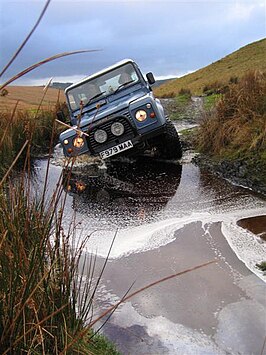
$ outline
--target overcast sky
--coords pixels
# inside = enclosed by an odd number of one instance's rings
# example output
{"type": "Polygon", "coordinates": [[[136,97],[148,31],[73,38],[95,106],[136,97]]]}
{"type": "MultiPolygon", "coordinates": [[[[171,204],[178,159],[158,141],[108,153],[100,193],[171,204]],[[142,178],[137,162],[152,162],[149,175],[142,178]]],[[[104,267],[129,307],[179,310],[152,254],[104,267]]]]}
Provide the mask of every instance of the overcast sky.
{"type": "MultiPolygon", "coordinates": [[[[266,34],[265,0],[211,0],[207,1],[153,0],[96,1],[86,0],[52,0],[39,26],[16,60],[1,80],[1,82],[34,63],[47,57],[61,52],[82,49],[102,49],[98,52],[82,54],[64,58],[42,66],[14,84],[44,84],[50,77],[54,77],[54,81],[68,81],[72,82],[125,58],[135,59],[144,72],[152,71],[157,78],[171,76],[180,76],[198,69],[211,63],[249,43],[264,38],[266,34]]],[[[46,0],[0,0],[0,65],[2,69],[15,51],[31,30],[44,6],[46,0]]]]}

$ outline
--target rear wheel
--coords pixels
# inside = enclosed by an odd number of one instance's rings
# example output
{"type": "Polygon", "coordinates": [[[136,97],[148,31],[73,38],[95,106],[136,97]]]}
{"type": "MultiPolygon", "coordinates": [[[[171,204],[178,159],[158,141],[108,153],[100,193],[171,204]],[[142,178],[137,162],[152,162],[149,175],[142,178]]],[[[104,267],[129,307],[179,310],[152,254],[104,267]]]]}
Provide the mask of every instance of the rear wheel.
{"type": "Polygon", "coordinates": [[[179,138],[179,136],[173,124],[170,120],[167,120],[166,126],[165,129],[165,133],[157,138],[156,146],[158,150],[159,154],[160,157],[168,159],[180,159],[182,156],[182,147],[179,138]]]}

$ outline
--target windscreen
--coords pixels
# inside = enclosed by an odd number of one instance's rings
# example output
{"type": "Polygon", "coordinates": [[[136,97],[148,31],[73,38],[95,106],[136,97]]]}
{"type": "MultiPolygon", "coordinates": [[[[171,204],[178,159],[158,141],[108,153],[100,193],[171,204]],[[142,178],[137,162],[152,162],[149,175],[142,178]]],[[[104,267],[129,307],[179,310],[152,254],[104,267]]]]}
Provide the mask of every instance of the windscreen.
{"type": "Polygon", "coordinates": [[[139,79],[138,75],[134,67],[130,62],[124,65],[112,70],[92,79],[82,83],[82,84],[71,89],[67,93],[68,99],[70,106],[73,111],[79,109],[81,105],[85,106],[97,100],[113,94],[130,86],[135,84],[139,79]]]}

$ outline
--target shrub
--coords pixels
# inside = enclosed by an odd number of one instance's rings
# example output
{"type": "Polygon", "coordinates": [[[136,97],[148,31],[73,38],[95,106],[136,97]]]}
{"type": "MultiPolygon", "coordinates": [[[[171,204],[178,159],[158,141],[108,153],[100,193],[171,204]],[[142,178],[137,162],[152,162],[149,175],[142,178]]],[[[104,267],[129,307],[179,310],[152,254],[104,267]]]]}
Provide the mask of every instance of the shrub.
{"type": "Polygon", "coordinates": [[[185,95],[191,97],[192,96],[191,91],[190,89],[181,88],[179,91],[179,95],[185,95]]]}
{"type": "Polygon", "coordinates": [[[163,98],[173,98],[177,95],[173,92],[169,92],[169,93],[162,94],[158,97],[163,98]]]}
{"type": "Polygon", "coordinates": [[[209,95],[203,98],[203,104],[204,108],[206,111],[210,111],[214,109],[215,109],[217,102],[222,98],[222,94],[211,94],[213,95],[209,95]]]}
{"type": "Polygon", "coordinates": [[[239,80],[237,76],[232,76],[231,78],[230,76],[229,83],[230,84],[237,84],[239,80]]]}
{"type": "Polygon", "coordinates": [[[203,152],[213,155],[217,155],[222,154],[226,151],[236,151],[242,154],[246,152],[263,152],[266,148],[266,102],[265,97],[266,85],[265,74],[257,72],[250,72],[240,80],[238,84],[231,86],[228,90],[217,103],[214,111],[205,114],[198,131],[198,148],[203,152]]]}
{"type": "Polygon", "coordinates": [[[208,84],[203,87],[203,92],[205,95],[220,94],[223,90],[224,85],[220,82],[216,81],[212,83],[210,83],[208,84]]]}
{"type": "Polygon", "coordinates": [[[9,183],[0,194],[0,271],[0,330],[1,338],[0,343],[1,351],[10,353],[31,352],[55,353],[63,349],[68,337],[72,337],[70,329],[75,333],[81,326],[80,322],[74,316],[70,286],[72,285],[75,272],[70,250],[69,238],[64,237],[58,228],[60,217],[54,215],[53,208],[48,212],[43,209],[41,204],[36,201],[30,201],[29,194],[22,181],[18,181],[14,184],[9,183]],[[53,237],[54,242],[49,238],[53,237]]]}

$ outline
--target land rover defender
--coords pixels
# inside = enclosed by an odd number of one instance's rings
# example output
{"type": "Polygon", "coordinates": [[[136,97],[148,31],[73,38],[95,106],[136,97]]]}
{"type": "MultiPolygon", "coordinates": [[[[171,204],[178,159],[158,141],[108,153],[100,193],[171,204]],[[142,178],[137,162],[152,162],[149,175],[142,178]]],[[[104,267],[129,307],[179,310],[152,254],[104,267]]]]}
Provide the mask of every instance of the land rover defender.
{"type": "MultiPolygon", "coordinates": [[[[84,154],[88,154],[106,159],[118,154],[139,155],[148,150],[155,151],[154,155],[170,159],[179,159],[183,155],[178,134],[172,123],[166,116],[159,100],[154,97],[151,87],[155,82],[153,74],[148,72],[145,79],[136,63],[132,59],[127,59],[92,75],[68,87],[65,92],[71,119],[71,127],[62,133],[59,138],[62,145],[65,156],[70,157],[84,154]]],[[[57,115],[62,119],[62,112],[57,115]]]]}

